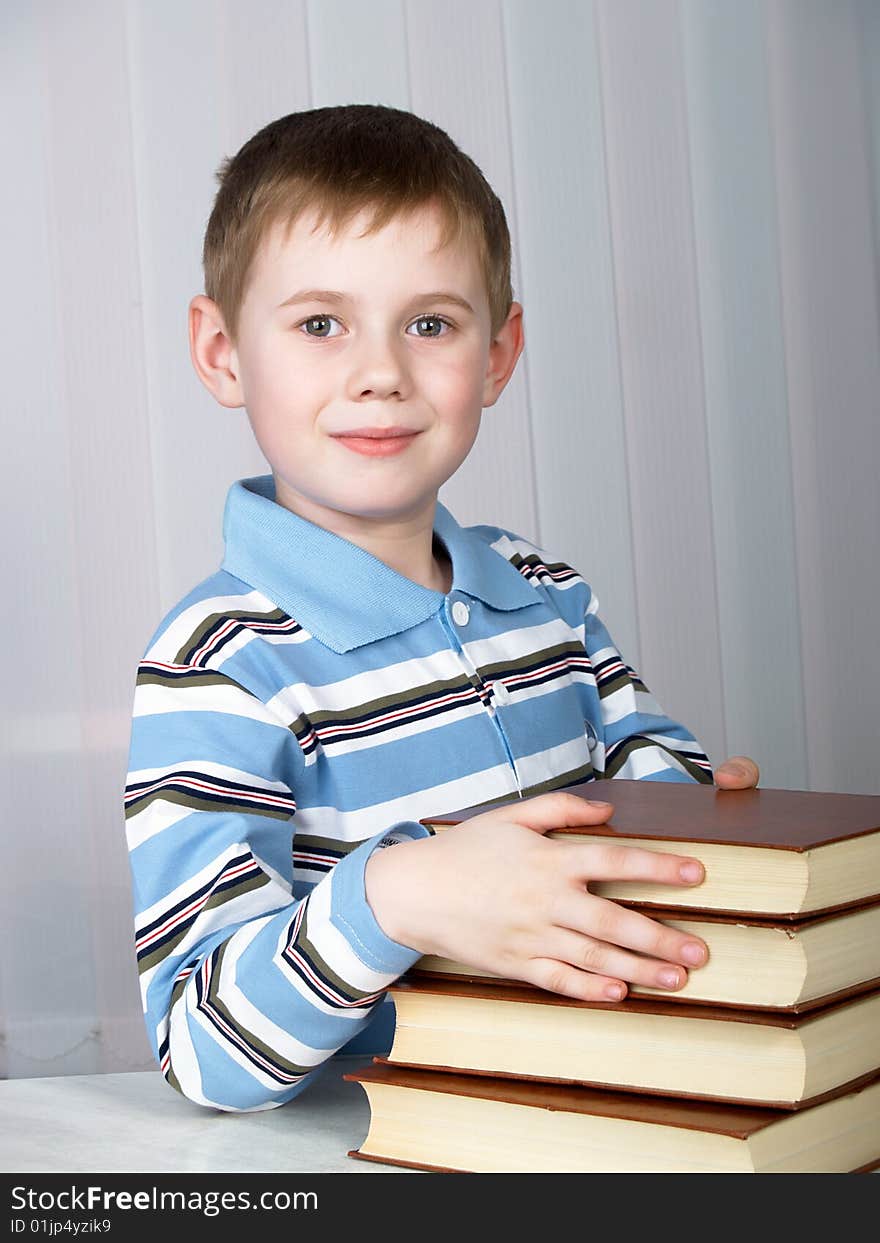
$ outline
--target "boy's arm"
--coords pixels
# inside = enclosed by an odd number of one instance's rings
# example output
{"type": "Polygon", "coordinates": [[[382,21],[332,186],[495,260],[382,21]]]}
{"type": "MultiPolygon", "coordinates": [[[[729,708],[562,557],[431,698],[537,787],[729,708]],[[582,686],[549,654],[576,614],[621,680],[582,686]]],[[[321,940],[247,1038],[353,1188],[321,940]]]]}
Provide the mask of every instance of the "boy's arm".
{"type": "Polygon", "coordinates": [[[598,614],[598,600],[592,591],[584,620],[584,643],[596,677],[601,727],[593,762],[597,774],[604,777],[659,781],[712,783],[713,775],[710,760],[692,733],[684,726],[668,717],[633,668],[627,665],[598,614]]]}
{"type": "Polygon", "coordinates": [[[427,836],[427,830],[413,822],[390,826],[350,850],[305,898],[293,896],[293,841],[296,825],[295,776],[303,761],[297,738],[256,696],[214,670],[144,660],[140,667],[134,705],[125,810],[134,894],[138,967],[148,1036],[167,1081],[193,1101],[227,1110],[269,1109],[296,1096],[314,1070],[365,1026],[390,985],[419,955],[389,939],[376,921],[364,894],[364,867],[370,854],[384,843],[427,836]]]}

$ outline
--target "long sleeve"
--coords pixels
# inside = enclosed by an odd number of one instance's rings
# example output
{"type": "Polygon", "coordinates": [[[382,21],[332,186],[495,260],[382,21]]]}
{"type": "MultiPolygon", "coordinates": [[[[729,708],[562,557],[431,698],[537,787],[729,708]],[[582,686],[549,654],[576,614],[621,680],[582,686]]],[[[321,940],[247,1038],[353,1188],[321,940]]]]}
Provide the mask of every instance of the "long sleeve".
{"type": "Polygon", "coordinates": [[[598,722],[588,721],[594,770],[599,777],[660,781],[713,783],[711,763],[695,737],[686,727],[667,716],[633,668],[626,663],[599,616],[597,598],[591,590],[584,620],[584,643],[595,677],[598,696],[598,722]]]}
{"type": "Polygon", "coordinates": [[[193,1101],[227,1110],[267,1109],[296,1097],[314,1070],[367,1024],[389,986],[419,955],[387,938],[377,923],[364,896],[364,866],[373,849],[427,834],[415,821],[383,826],[370,840],[340,845],[338,862],[302,896],[295,896],[293,860],[298,772],[302,769],[302,749],[293,731],[255,695],[214,669],[148,659],[140,664],[134,701],[125,811],[134,896],[137,957],[143,1005],[153,1051],[168,1082],[193,1101]]]}
{"type": "Polygon", "coordinates": [[[405,579],[372,555],[273,503],[269,477],[233,485],[227,504],[225,566],[190,591],[160,622],[140,664],[134,700],[125,811],[133,884],[138,967],[148,1035],[167,1081],[195,1102],[228,1110],[265,1109],[292,1100],[326,1060],[388,1011],[384,992],[420,955],[386,937],[365,899],[364,870],[372,850],[430,835],[418,821],[439,812],[595,777],[710,781],[709,762],[691,733],[665,716],[609,638],[588,585],[566,564],[548,562],[540,549],[498,528],[463,529],[438,505],[436,530],[454,565],[453,589],[444,595],[405,579]]]}

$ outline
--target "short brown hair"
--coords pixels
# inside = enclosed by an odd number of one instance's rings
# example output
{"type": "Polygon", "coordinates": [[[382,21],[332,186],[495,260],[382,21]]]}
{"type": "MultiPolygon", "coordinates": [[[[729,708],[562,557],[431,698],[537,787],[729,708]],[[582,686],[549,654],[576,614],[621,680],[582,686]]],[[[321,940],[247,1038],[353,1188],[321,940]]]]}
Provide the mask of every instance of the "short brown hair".
{"type": "Polygon", "coordinates": [[[288,230],[305,209],[316,209],[319,224],[326,224],[332,232],[345,227],[359,211],[370,207],[374,213],[366,233],[376,232],[396,216],[433,202],[439,207],[443,224],[442,245],[463,239],[476,245],[488,295],[494,337],[506,319],[512,302],[509,233],[503,206],[474,161],[461,151],[443,129],[409,112],[379,105],[355,104],[295,112],[271,122],[248,140],[234,156],[223,159],[216,173],[219,187],[204,236],[203,261],[206,294],[219,306],[230,340],[236,342],[239,316],[253,262],[264,236],[279,222],[288,230]]]}

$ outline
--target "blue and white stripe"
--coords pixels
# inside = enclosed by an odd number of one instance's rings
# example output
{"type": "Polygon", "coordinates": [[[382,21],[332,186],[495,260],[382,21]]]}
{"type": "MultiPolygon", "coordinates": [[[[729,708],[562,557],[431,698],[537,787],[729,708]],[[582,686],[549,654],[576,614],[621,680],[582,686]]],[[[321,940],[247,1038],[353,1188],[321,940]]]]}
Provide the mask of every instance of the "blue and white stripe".
{"type": "Polygon", "coordinates": [[[418,959],[418,953],[387,938],[364,896],[363,871],[370,853],[389,840],[425,837],[421,818],[608,777],[711,782],[711,765],[693,735],[667,717],[615,646],[599,617],[596,596],[580,575],[519,536],[486,525],[464,529],[438,504],[434,530],[453,560],[453,585],[448,595],[422,588],[355,546],[275,505],[271,476],[233,484],[225,513],[226,555],[222,569],[197,586],[159,625],[140,664],[135,692],[125,809],[135,899],[137,952],[147,1026],[158,1061],[170,1083],[195,1101],[228,1110],[269,1108],[297,1095],[316,1068],[371,1022],[389,985],[418,959]]]}

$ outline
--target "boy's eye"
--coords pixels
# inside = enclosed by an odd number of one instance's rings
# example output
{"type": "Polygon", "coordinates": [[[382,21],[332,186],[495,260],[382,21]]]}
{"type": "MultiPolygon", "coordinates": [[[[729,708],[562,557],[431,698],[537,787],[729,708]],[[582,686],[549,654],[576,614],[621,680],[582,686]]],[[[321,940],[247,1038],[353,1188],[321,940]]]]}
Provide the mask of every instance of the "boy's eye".
{"type": "MultiPolygon", "coordinates": [[[[342,327],[334,317],[326,315],[311,316],[298,325],[299,329],[313,338],[326,339],[340,335],[342,327]],[[331,331],[334,324],[340,331],[331,331]]],[[[420,316],[409,325],[407,331],[415,326],[417,336],[425,339],[435,338],[446,335],[453,325],[441,315],[420,316]]]]}
{"type": "Polygon", "coordinates": [[[446,335],[443,330],[451,328],[451,324],[441,316],[432,315],[428,316],[422,316],[415,320],[409,327],[416,327],[418,336],[429,338],[446,335]]]}
{"type": "Polygon", "coordinates": [[[338,324],[337,320],[330,316],[321,315],[312,317],[304,321],[299,327],[306,330],[306,335],[310,335],[314,337],[323,338],[339,335],[328,330],[332,324],[338,324]],[[316,330],[312,331],[312,326],[316,326],[316,330]]]}

